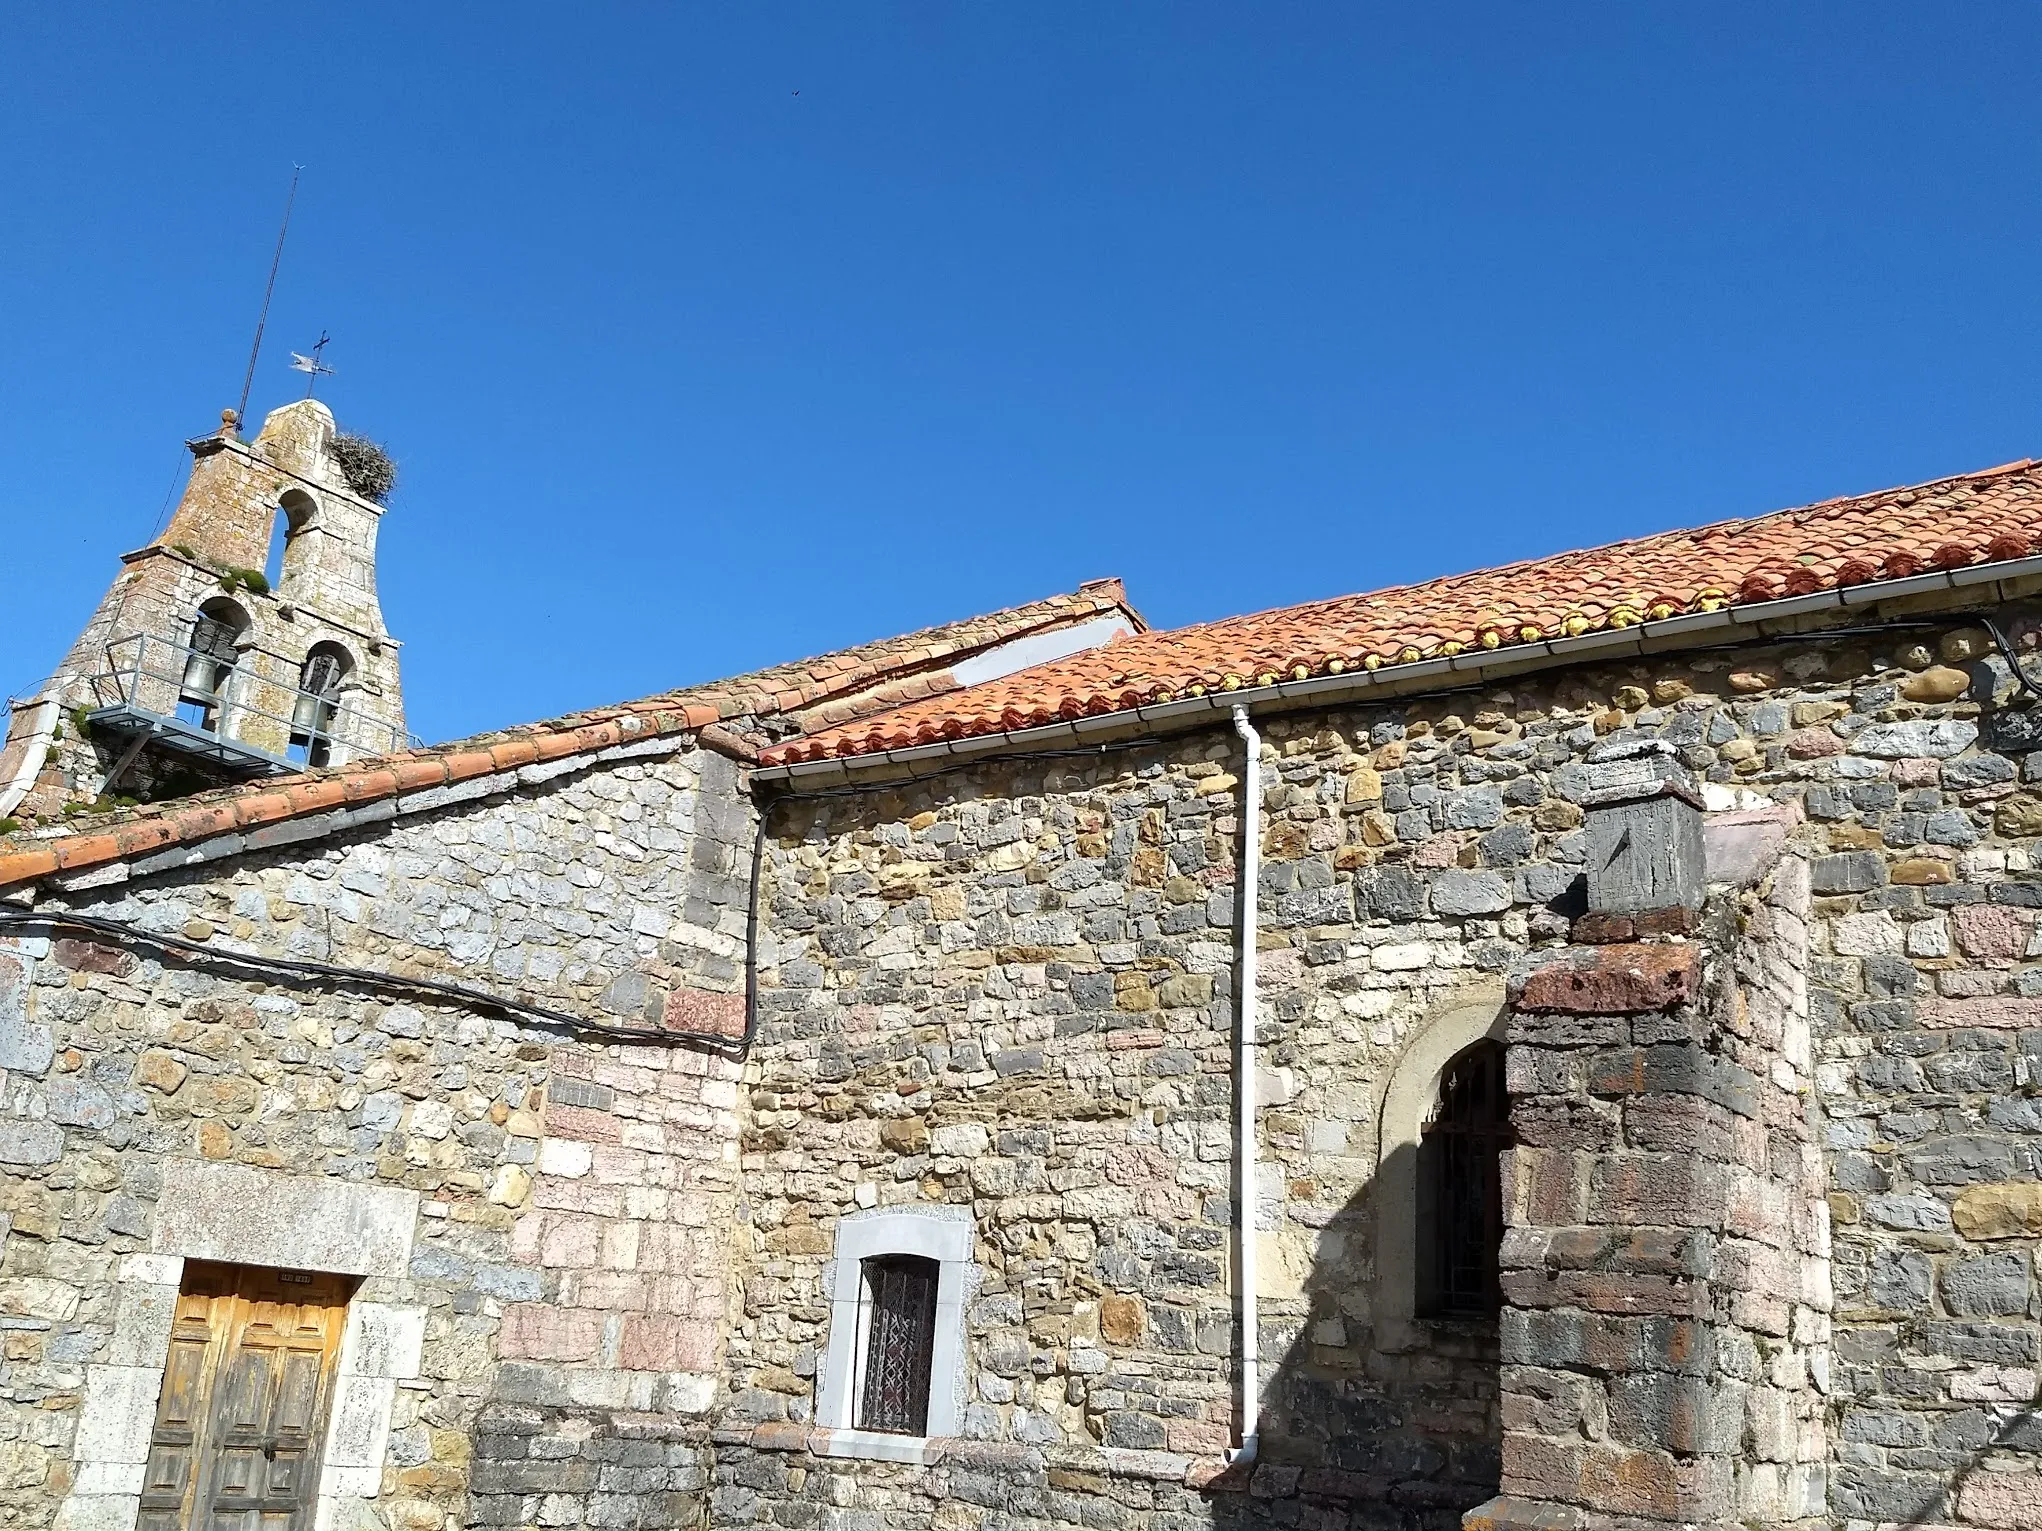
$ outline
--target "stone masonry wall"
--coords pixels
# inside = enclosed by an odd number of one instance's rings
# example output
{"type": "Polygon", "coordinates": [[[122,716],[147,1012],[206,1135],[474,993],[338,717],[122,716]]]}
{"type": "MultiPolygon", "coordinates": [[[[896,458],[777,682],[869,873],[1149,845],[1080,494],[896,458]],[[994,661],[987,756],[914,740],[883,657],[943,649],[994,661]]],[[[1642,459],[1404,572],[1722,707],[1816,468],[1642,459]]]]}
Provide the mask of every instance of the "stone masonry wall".
{"type": "MultiPolygon", "coordinates": [[[[989,763],[909,786],[779,807],[767,870],[760,1042],[747,1073],[745,1180],[751,1246],[718,1457],[716,1516],[729,1524],[1068,1525],[1123,1513],[1181,1526],[1353,1514],[1355,1524],[1446,1526],[1496,1488],[1500,1437],[1495,1337],[1439,1331],[1415,1352],[1385,1353],[1372,1309],[1377,1232],[1371,1196],[1381,1091],[1404,1050],[1469,987],[1567,942],[1578,910],[1584,757],[1599,740],[1666,739],[1723,810],[1803,799],[1795,849],[1813,860],[1808,976],[1838,1229],[1833,1501],[1846,1523],[1913,1487],[1938,1514],[1948,1491],[1972,1524],[2005,1525],[2033,1488],[2035,1166],[2028,1042],[2042,979],[2032,954],[2042,762],[1995,749],[2014,688],[1981,632],[1948,624],[1588,669],[1421,703],[1265,720],[1263,1183],[1255,1220],[1265,1276],[1263,1461],[1247,1488],[1213,1475],[1234,1422],[1229,1015],[1239,743],[1216,732],[1088,759],[989,763]],[[807,1427],[827,1317],[818,1282],[841,1215],[910,1201],[971,1207],[986,1284],[972,1311],[964,1436],[922,1467],[845,1460],[807,1427]]],[[[1741,1436],[1734,1454],[1756,1463],[1796,1462],[1741,1436]]],[[[2032,654],[2033,621],[2001,611],[2032,654]]],[[[1817,1384],[1815,1340],[1792,1340],[1817,1384]]]]}
{"type": "Polygon", "coordinates": [[[739,1034],[751,818],[729,760],[662,741],[380,804],[355,827],[282,825],[272,840],[325,831],[302,844],[260,848],[261,834],[170,854],[214,856],[198,865],[89,874],[55,905],[232,950],[444,978],[648,1031],[645,1046],[605,1043],[417,997],[249,975],[67,934],[0,940],[0,1334],[0,1526],[45,1527],[72,1494],[68,1526],[115,1525],[155,1406],[154,1379],[137,1372],[128,1281],[174,1282],[180,1253],[281,1264],[340,1216],[354,1188],[386,1188],[412,1210],[387,1238],[409,1261],[357,1295],[423,1324],[416,1363],[365,1412],[339,1411],[322,1521],[428,1530],[467,1524],[688,1525],[699,1507],[704,1436],[728,1300],[726,1234],[736,1203],[737,1064],[712,1050],[660,1041],[661,1024],[739,1034]],[[242,1188],[228,1206],[188,1192],[215,1183],[242,1188]],[[260,1231],[262,1204],[291,1209],[280,1230],[260,1231]],[[230,1165],[257,1181],[216,1181],[230,1165]]]}

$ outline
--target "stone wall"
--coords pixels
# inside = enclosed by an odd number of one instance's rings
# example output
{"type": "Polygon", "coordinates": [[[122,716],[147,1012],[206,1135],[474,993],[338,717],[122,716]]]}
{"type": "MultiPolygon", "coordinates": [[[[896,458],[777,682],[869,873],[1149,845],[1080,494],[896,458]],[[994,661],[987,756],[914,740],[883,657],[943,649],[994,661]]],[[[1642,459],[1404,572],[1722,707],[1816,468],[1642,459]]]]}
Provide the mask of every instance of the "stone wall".
{"type": "MultiPolygon", "coordinates": [[[[1459,697],[1265,722],[1263,1182],[1255,1221],[1265,1279],[1263,1461],[1246,1487],[1217,1473],[1235,1418],[1230,1019],[1239,744],[1216,732],[1088,758],[988,763],[920,783],[779,807],[767,870],[760,1041],[748,1070],[745,1177],[751,1248],[718,1455],[717,1517],[732,1524],[957,1525],[1139,1513],[1186,1525],[1353,1515],[1355,1524],[1448,1526],[1498,1484],[1501,1431],[1495,1336],[1421,1328],[1412,1346],[1383,1312],[1375,1185],[1383,1094],[1416,1040],[1484,984],[1569,941],[1580,908],[1585,757],[1600,740],[1665,739],[1722,811],[1805,798],[1794,849],[1813,860],[1808,932],[1815,1054],[1838,1221],[1835,1500],[1840,1517],[1873,1517],[1898,1483],[1939,1513],[1946,1488],[1984,1525],[2031,1491],[2036,1199],[2025,1026],[2042,980],[2030,957],[2042,764],[1990,748],[2013,697],[2009,674],[1975,629],[1816,640],[1558,675],[1459,697]],[[856,1208],[923,1201],[971,1207],[986,1284],[973,1310],[964,1440],[931,1444],[922,1465],[845,1460],[810,1418],[826,1324],[819,1281],[838,1219],[856,1208]],[[1874,1273],[1893,1308],[1867,1310],[1874,1273]]],[[[1737,1427],[1745,1503],[1791,1505],[1805,1482],[1806,1391],[1794,1395],[1786,1455],[1737,1427]]],[[[1782,1369],[1822,1386],[1819,1321],[1787,1334],[1782,1369]]]]}
{"type": "Polygon", "coordinates": [[[356,1272],[356,1305],[417,1327],[411,1362],[342,1361],[321,1523],[396,1526],[687,1523],[703,1470],[690,1454],[716,1387],[736,1186],[737,1064],[719,1050],[662,1039],[666,1025],[740,1035],[750,818],[730,760],[668,740],[419,794],[333,821],[178,848],[158,861],[91,872],[42,905],[164,932],[220,953],[251,952],[448,980],[645,1031],[644,1044],[600,1042],[413,993],[282,977],[59,931],[0,940],[0,1230],[0,1333],[0,1525],[77,1527],[130,1524],[177,1273],[183,1256],[356,1272]]]}

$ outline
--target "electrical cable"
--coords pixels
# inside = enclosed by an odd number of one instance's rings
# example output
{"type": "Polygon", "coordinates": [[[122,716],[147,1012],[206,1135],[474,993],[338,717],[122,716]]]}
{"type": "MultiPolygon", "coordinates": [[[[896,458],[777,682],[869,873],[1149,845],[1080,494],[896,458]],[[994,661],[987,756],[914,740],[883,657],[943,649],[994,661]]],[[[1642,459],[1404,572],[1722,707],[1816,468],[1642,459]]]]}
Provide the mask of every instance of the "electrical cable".
{"type": "Polygon", "coordinates": [[[2042,689],[2030,680],[2023,668],[2016,651],[2009,637],[1992,616],[1980,613],[1977,619],[1993,639],[2018,688],[2042,701],[2042,689]]]}
{"type": "Polygon", "coordinates": [[[33,926],[81,932],[128,945],[138,945],[261,973],[273,973],[438,1000],[450,1000],[541,1026],[574,1031],[634,1045],[682,1044],[734,1055],[749,1043],[749,1026],[743,1041],[703,1032],[651,1031],[593,1020],[460,984],[306,960],[234,951],[105,919],[63,912],[0,908],[0,928],[33,926]]]}

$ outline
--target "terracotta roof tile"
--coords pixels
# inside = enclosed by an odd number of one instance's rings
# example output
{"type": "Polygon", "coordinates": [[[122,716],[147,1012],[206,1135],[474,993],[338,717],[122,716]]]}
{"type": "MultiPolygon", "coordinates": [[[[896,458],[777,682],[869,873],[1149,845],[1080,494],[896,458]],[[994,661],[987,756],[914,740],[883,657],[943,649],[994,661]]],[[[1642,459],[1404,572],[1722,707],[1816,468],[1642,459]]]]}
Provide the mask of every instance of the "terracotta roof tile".
{"type": "Polygon", "coordinates": [[[1069,627],[1104,614],[1121,614],[1139,630],[1145,627],[1118,580],[1089,582],[1073,593],[740,676],[425,749],[357,761],[332,770],[265,779],[89,820],[78,832],[57,837],[22,834],[0,837],[0,888],[35,881],[57,870],[77,871],[241,828],[249,828],[671,733],[713,729],[724,719],[791,714],[827,706],[839,719],[861,716],[894,704],[893,684],[914,683],[929,689],[955,690],[947,663],[1034,633],[1069,627]]]}
{"type": "Polygon", "coordinates": [[[1203,694],[1571,636],[1699,611],[2042,552],[2042,468],[2024,461],[1945,480],[1642,538],[1434,580],[1121,639],[1102,647],[784,743],[763,754],[767,764],[852,756],[1033,727],[1203,694]]]}

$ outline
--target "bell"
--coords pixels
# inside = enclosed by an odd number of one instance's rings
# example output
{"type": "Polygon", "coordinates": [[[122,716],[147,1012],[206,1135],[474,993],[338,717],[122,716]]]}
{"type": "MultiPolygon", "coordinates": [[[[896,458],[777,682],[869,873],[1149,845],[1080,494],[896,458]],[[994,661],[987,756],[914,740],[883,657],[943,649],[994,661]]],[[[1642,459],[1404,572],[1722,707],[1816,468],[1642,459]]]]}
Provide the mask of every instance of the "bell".
{"type": "Polygon", "coordinates": [[[306,736],[324,733],[331,720],[333,710],[332,705],[326,698],[302,690],[297,695],[291,720],[292,734],[306,736]]]}
{"type": "Polygon", "coordinates": [[[218,660],[203,652],[190,652],[187,658],[181,683],[182,699],[209,703],[217,696],[221,679],[221,666],[218,660]]]}

